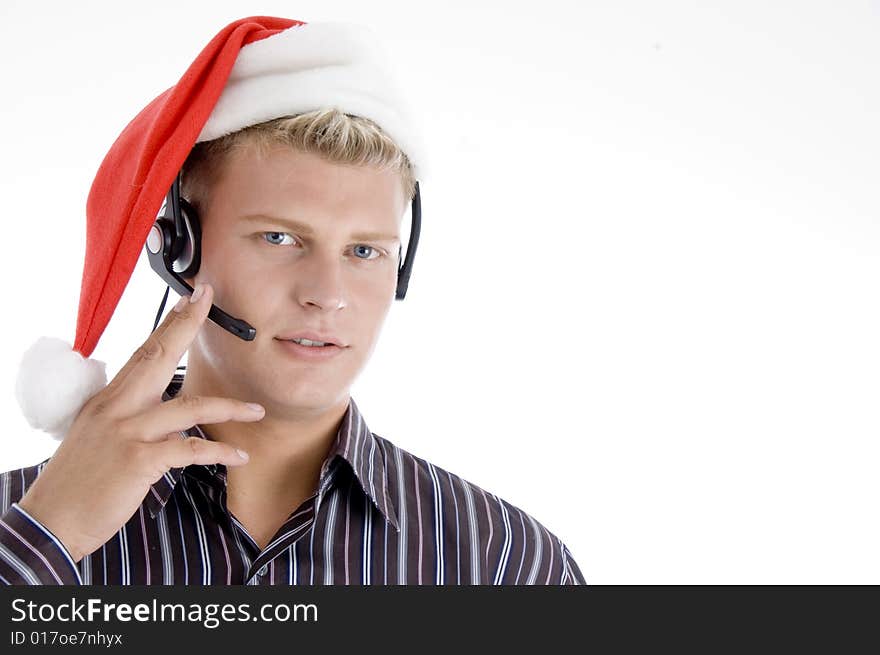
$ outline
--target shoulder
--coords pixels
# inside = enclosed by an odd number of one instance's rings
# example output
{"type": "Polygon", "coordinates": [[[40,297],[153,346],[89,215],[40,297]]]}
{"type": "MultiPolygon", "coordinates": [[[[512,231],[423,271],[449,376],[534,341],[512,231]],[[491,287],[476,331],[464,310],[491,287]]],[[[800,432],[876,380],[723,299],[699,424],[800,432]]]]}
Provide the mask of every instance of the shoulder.
{"type": "Polygon", "coordinates": [[[563,584],[570,573],[567,560],[571,555],[562,540],[531,514],[494,493],[396,445],[373,433],[384,454],[388,488],[401,522],[419,520],[412,514],[431,517],[437,533],[441,533],[447,543],[468,546],[473,556],[479,558],[482,565],[481,584],[563,584]]]}
{"type": "Polygon", "coordinates": [[[13,503],[20,501],[27,491],[30,486],[42,471],[49,459],[45,460],[32,466],[7,471],[0,473],[0,516],[7,512],[13,503]]]}

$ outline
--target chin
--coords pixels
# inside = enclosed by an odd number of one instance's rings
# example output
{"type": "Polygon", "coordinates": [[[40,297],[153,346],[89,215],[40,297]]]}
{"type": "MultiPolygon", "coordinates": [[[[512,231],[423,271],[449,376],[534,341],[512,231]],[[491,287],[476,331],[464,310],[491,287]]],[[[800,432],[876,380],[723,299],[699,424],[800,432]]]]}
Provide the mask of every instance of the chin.
{"type": "Polygon", "coordinates": [[[261,390],[268,403],[281,409],[286,408],[318,408],[332,406],[348,393],[338,385],[326,385],[311,383],[307,380],[286,381],[281,382],[273,388],[261,390]]]}

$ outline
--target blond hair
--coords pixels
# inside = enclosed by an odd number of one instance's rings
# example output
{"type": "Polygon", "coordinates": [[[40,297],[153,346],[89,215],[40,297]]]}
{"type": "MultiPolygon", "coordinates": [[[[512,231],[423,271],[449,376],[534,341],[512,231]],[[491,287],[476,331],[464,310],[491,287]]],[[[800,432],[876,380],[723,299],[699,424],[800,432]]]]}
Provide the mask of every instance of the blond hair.
{"type": "Polygon", "coordinates": [[[196,143],[183,165],[181,175],[181,195],[186,198],[198,209],[203,208],[224,158],[235,149],[248,146],[257,146],[261,152],[274,145],[288,146],[307,153],[316,154],[333,163],[371,167],[381,170],[394,170],[401,174],[404,193],[408,204],[415,193],[415,178],[410,160],[391,138],[372,120],[344,113],[336,108],[327,108],[279,118],[253,125],[214,140],[196,143]]]}

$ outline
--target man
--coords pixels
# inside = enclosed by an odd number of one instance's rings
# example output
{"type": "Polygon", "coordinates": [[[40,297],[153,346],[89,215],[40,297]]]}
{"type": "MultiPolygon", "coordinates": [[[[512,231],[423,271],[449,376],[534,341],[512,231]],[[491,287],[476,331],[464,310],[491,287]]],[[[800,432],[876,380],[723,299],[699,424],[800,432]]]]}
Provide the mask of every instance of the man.
{"type": "MultiPolygon", "coordinates": [[[[58,374],[34,384],[33,371],[48,367],[23,365],[18,396],[31,422],[65,439],[50,460],[0,477],[0,575],[6,584],[584,584],[582,574],[564,543],[526,512],[372,433],[348,391],[373,351],[393,298],[400,297],[401,220],[418,191],[421,154],[367,33],[348,27],[256,17],[233,22],[206,47],[178,84],[148,106],[122,133],[102,164],[89,197],[90,236],[74,356],[90,354],[133,268],[131,255],[145,244],[154,256],[174,250],[175,265],[153,268],[185,295],[108,386],[94,383],[95,362],[86,360],[73,388],[86,391],[70,413],[45,405],[60,393],[46,391],[58,374]],[[160,190],[179,169],[185,218],[173,219],[190,247],[175,248],[160,219],[151,227],[160,190]],[[176,363],[188,351],[186,375],[174,375],[176,363]],[[118,235],[111,247],[100,241],[118,235]]],[[[173,184],[164,216],[177,212],[173,184]]]]}

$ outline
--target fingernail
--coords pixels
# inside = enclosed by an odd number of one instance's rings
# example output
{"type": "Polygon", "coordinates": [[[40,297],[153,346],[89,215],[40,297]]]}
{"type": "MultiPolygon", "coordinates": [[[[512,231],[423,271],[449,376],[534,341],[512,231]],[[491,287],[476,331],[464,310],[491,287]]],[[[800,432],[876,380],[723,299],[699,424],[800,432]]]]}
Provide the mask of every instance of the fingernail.
{"type": "Polygon", "coordinates": [[[249,460],[249,455],[244,451],[240,449],[236,449],[236,450],[238,454],[242,459],[246,461],[249,460]]]}
{"type": "Polygon", "coordinates": [[[196,303],[200,299],[204,292],[204,284],[199,282],[196,286],[190,298],[190,303],[196,303]]]}
{"type": "Polygon", "coordinates": [[[247,406],[251,409],[256,412],[265,412],[264,407],[259,404],[255,403],[247,403],[247,406]]]}
{"type": "Polygon", "coordinates": [[[188,304],[189,300],[185,295],[181,297],[173,308],[174,311],[178,313],[182,311],[184,307],[188,304]]]}

